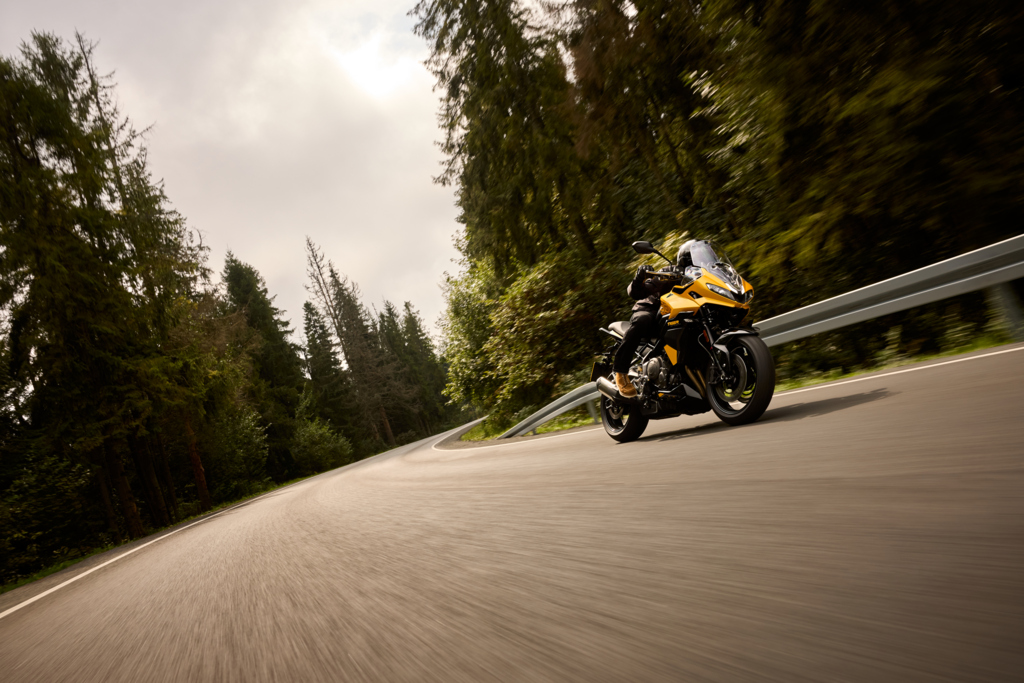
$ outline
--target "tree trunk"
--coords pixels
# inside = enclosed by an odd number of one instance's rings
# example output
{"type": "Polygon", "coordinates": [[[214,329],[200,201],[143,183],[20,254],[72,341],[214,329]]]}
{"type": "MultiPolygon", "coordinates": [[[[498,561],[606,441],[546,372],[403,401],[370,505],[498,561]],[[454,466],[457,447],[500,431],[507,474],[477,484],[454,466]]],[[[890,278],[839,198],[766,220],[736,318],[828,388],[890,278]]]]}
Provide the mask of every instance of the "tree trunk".
{"type": "Polygon", "coordinates": [[[197,447],[195,435],[191,423],[191,416],[186,416],[184,424],[188,441],[189,454],[192,466],[198,494],[201,510],[205,512],[212,508],[212,501],[209,494],[205,477],[205,473],[197,447]]]}
{"type": "Polygon", "coordinates": [[[395,439],[385,410],[382,404],[379,408],[381,418],[388,444],[393,447],[395,444],[395,439]]]}
{"type": "Polygon", "coordinates": [[[143,481],[147,498],[152,506],[151,514],[155,524],[162,527],[169,526],[171,522],[165,501],[153,466],[151,453],[146,442],[146,448],[140,448],[139,440],[133,434],[129,441],[140,477],[143,481]]]}
{"type": "Polygon", "coordinates": [[[107,467],[109,468],[116,489],[128,530],[129,538],[138,538],[144,535],[144,531],[141,519],[125,473],[123,461],[120,455],[106,442],[104,446],[107,467]]]}
{"type": "Polygon", "coordinates": [[[123,538],[117,523],[116,514],[113,507],[108,484],[106,468],[100,467],[95,470],[96,477],[99,487],[102,501],[110,532],[112,533],[117,544],[121,543],[123,538]]]}
{"type": "Polygon", "coordinates": [[[172,475],[169,467],[169,463],[162,438],[158,435],[156,437],[158,452],[158,463],[165,482],[167,495],[170,505],[170,510],[172,514],[172,522],[176,522],[179,518],[178,504],[172,475]]]}

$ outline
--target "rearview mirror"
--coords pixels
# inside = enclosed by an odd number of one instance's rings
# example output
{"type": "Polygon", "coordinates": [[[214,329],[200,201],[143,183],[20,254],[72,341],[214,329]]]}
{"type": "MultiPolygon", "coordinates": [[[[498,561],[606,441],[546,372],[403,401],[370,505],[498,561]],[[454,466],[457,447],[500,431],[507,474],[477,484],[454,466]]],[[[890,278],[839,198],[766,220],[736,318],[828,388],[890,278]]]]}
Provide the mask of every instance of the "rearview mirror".
{"type": "Polygon", "coordinates": [[[637,241],[632,244],[633,249],[640,254],[648,254],[657,253],[653,246],[649,241],[637,241]]]}

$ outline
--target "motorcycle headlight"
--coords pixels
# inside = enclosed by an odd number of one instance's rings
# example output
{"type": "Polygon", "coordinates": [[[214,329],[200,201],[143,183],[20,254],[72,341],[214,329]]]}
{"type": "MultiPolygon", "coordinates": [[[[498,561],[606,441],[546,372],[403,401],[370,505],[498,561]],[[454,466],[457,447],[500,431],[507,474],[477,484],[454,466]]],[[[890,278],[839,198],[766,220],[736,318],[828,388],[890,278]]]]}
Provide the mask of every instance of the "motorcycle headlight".
{"type": "Polygon", "coordinates": [[[724,288],[723,288],[714,284],[707,283],[707,288],[719,295],[729,299],[735,300],[736,298],[733,294],[724,288]]]}

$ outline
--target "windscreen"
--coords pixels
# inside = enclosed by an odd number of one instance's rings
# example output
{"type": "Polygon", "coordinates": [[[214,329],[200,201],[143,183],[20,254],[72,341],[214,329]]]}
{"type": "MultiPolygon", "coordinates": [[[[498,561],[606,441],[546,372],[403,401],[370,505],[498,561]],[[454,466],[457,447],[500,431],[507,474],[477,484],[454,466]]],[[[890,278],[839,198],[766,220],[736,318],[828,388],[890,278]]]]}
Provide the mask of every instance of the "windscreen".
{"type": "Polygon", "coordinates": [[[731,266],[731,262],[723,250],[714,243],[709,241],[695,241],[691,246],[690,251],[693,265],[700,267],[709,269],[719,262],[731,266]]]}
{"type": "Polygon", "coordinates": [[[694,265],[703,268],[720,279],[735,293],[743,293],[743,283],[741,278],[734,268],[724,250],[714,243],[707,241],[697,241],[691,247],[691,257],[694,265]]]}

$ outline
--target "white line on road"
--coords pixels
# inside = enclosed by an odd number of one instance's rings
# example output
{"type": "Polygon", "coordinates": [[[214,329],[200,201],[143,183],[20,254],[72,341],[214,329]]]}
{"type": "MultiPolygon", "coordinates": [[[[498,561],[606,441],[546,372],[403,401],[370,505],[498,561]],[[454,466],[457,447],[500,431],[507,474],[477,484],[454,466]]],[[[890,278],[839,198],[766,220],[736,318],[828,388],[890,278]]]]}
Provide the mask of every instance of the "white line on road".
{"type": "MultiPolygon", "coordinates": [[[[1000,355],[1024,350],[1024,345],[1012,348],[936,363],[921,365],[910,368],[839,381],[830,382],[810,387],[781,392],[775,396],[787,396],[799,393],[835,387],[853,383],[884,378],[896,375],[930,369],[947,365],[1000,355]]],[[[447,435],[444,435],[432,444],[432,449],[441,452],[455,452],[499,448],[505,446],[520,445],[525,442],[501,443],[494,443],[474,447],[451,449],[438,448],[437,446],[447,435]]],[[[558,434],[531,439],[530,443],[562,437],[589,433],[597,429],[587,429],[562,434],[558,434]]]]}
{"type": "MultiPolygon", "coordinates": [[[[232,510],[243,504],[250,503],[267,495],[279,493],[284,489],[277,489],[261,496],[235,505],[189,524],[129,550],[107,561],[69,579],[0,613],[1,619],[109,565],[168,537],[232,510]]],[[[1015,352],[1024,350],[1024,345],[1014,348],[998,351],[880,374],[863,377],[784,392],[778,395],[788,395],[888,377],[896,375],[1015,352]]],[[[435,446],[448,435],[444,433],[430,445],[435,450],[449,452],[498,448],[504,446],[521,445],[521,442],[489,445],[462,449],[439,449],[435,446]]],[[[529,443],[588,433],[596,429],[587,429],[561,434],[557,434],[537,439],[531,439],[529,443]]]]}
{"type": "Polygon", "coordinates": [[[310,479],[305,479],[301,482],[296,482],[291,485],[274,490],[252,499],[238,503],[218,512],[195,521],[127,551],[113,558],[75,576],[59,584],[0,613],[0,620],[5,617],[90,574],[168,537],[225,513],[229,512],[242,505],[251,503],[265,496],[278,493],[290,487],[310,479]]]}
{"type": "Polygon", "coordinates": [[[900,370],[823,384],[810,387],[792,390],[780,393],[779,396],[786,396],[819,389],[828,388],[859,382],[883,378],[913,372],[989,357],[1020,351],[1024,351],[1024,346],[1008,349],[926,365],[922,365],[900,370]]]}

